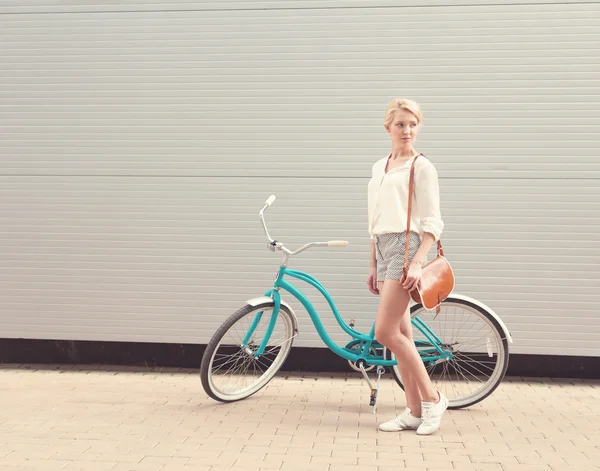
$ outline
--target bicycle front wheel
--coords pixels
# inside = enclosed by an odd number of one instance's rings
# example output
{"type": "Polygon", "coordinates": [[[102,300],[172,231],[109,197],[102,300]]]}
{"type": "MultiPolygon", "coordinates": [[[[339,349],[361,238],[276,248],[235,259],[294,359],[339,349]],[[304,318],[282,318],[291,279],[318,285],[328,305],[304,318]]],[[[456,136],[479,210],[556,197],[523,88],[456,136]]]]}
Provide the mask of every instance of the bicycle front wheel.
{"type": "Polygon", "coordinates": [[[292,343],[297,331],[295,319],[286,306],[280,306],[275,325],[263,353],[259,355],[258,351],[272,317],[274,302],[253,306],[247,305],[236,312],[219,328],[210,341],[203,355],[200,371],[203,388],[210,397],[221,402],[233,402],[249,397],[265,386],[275,375],[283,365],[291,349],[292,343]]]}
{"type": "MultiPolygon", "coordinates": [[[[494,316],[478,305],[465,300],[450,296],[441,305],[441,310],[438,316],[434,310],[430,312],[420,305],[412,306],[411,316],[416,322],[413,326],[414,340],[434,386],[448,397],[450,410],[471,406],[485,399],[499,386],[507,370],[509,357],[508,340],[502,328],[494,316]],[[432,357],[439,357],[439,353],[430,341],[417,326],[420,321],[427,327],[422,330],[430,330],[440,340],[439,347],[446,352],[452,353],[449,361],[435,361],[432,357]]],[[[393,365],[392,370],[393,377],[404,390],[398,365],[393,365]]],[[[386,350],[386,357],[395,359],[394,355],[386,350]]]]}

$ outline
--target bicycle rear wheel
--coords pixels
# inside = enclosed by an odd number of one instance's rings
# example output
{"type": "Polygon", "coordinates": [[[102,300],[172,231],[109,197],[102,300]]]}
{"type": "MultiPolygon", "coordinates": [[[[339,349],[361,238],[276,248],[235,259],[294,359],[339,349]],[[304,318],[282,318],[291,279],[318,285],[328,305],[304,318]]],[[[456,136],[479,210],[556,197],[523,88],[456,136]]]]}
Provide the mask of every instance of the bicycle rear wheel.
{"type": "Polygon", "coordinates": [[[271,319],[274,306],[272,302],[254,306],[248,304],[233,314],[216,332],[210,341],[203,355],[200,371],[203,388],[210,397],[221,402],[232,402],[246,398],[254,394],[267,384],[284,364],[291,349],[293,339],[297,333],[296,320],[285,305],[280,306],[275,326],[263,354],[257,356],[257,351],[266,333],[268,325],[271,319]],[[248,332],[253,329],[252,335],[244,342],[248,332]]]}
{"type": "MultiPolygon", "coordinates": [[[[440,340],[442,350],[453,353],[449,361],[434,362],[428,361],[428,357],[439,356],[439,352],[433,350],[433,346],[418,328],[413,327],[414,339],[434,386],[448,397],[450,410],[471,406],[485,399],[499,386],[507,370],[509,358],[508,340],[501,326],[493,316],[480,306],[465,300],[450,296],[441,305],[441,312],[436,316],[435,310],[429,312],[420,305],[415,305],[411,310],[411,317],[422,320],[440,340]]],[[[393,365],[392,370],[393,377],[404,390],[398,365],[393,365]]],[[[395,358],[393,354],[386,350],[386,358],[395,358]]]]}

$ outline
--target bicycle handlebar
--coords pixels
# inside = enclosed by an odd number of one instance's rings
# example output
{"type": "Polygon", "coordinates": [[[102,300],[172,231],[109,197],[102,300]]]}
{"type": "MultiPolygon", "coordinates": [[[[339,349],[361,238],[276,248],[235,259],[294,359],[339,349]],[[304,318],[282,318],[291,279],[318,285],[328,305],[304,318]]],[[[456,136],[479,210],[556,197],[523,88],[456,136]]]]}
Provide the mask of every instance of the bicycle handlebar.
{"type": "Polygon", "coordinates": [[[265,203],[267,206],[271,206],[271,205],[275,200],[276,199],[275,195],[271,195],[267,200],[265,203]]]}
{"type": "Polygon", "coordinates": [[[348,246],[349,244],[349,242],[348,241],[340,240],[330,240],[332,241],[328,241],[328,246],[334,248],[344,248],[348,246]]]}
{"type": "Polygon", "coordinates": [[[311,247],[318,246],[322,246],[334,248],[341,248],[346,247],[350,244],[348,241],[340,240],[333,240],[325,242],[312,242],[305,245],[294,251],[292,251],[283,244],[273,239],[269,234],[264,217],[264,211],[273,204],[276,198],[275,195],[271,195],[266,201],[259,213],[260,218],[266,235],[269,242],[269,249],[273,251],[277,249],[284,251],[288,255],[295,255],[311,247]]]}

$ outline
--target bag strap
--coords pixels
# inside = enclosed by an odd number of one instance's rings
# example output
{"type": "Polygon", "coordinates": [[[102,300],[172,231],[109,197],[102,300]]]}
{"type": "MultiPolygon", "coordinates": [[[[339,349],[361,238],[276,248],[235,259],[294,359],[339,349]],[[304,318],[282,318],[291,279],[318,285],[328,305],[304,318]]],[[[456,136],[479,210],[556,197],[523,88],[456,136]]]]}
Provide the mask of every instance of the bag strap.
{"type": "MultiPolygon", "coordinates": [[[[403,269],[405,273],[408,271],[408,259],[409,255],[410,233],[411,220],[412,204],[412,197],[414,189],[414,183],[415,165],[419,156],[427,157],[421,153],[414,157],[414,159],[411,167],[409,183],[409,192],[408,209],[407,224],[406,233],[405,252],[405,256],[403,269]]],[[[437,242],[437,252],[438,256],[444,256],[443,248],[440,239],[437,242]]]]}

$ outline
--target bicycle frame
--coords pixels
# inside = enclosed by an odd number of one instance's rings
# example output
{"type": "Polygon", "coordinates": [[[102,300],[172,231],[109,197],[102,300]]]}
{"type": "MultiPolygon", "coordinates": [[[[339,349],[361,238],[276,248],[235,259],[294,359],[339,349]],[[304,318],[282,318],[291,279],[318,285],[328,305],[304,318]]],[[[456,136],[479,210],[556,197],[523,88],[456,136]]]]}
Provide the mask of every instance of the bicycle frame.
{"type": "MultiPolygon", "coordinates": [[[[339,356],[354,363],[364,361],[366,365],[383,366],[391,366],[396,365],[397,361],[393,359],[387,360],[378,355],[373,355],[369,353],[373,347],[382,348],[374,337],[375,325],[374,322],[369,335],[358,332],[344,322],[330,294],[317,279],[307,273],[295,270],[290,270],[283,264],[279,270],[277,278],[274,283],[274,287],[265,294],[274,300],[274,307],[265,334],[259,347],[254,354],[255,358],[262,355],[273,332],[280,307],[280,289],[283,289],[298,299],[307,311],[320,337],[327,347],[339,356]],[[349,344],[357,345],[361,347],[358,351],[345,347],[341,347],[334,343],[323,325],[315,308],[305,295],[295,287],[284,279],[285,275],[304,281],[317,289],[327,301],[340,327],[353,339],[349,344]]],[[[421,355],[425,353],[429,355],[423,360],[428,364],[448,359],[451,354],[442,350],[440,346],[442,342],[420,318],[411,318],[411,323],[426,337],[427,341],[418,341],[414,343],[419,347],[431,347],[427,350],[419,351],[421,355]]],[[[249,341],[262,317],[263,312],[258,312],[242,342],[242,347],[246,348],[249,341]]]]}

